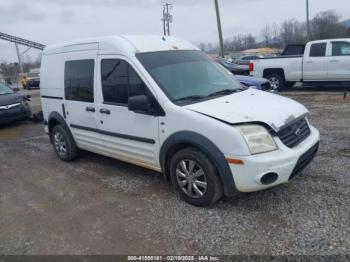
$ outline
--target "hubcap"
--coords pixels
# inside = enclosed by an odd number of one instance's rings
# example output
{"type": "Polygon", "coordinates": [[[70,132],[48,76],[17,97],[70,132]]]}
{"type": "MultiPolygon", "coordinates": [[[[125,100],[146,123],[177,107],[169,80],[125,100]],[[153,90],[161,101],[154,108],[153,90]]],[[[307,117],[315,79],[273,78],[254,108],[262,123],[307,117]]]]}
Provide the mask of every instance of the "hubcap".
{"type": "Polygon", "coordinates": [[[176,170],[176,174],[177,182],[180,187],[184,193],[192,198],[199,198],[203,196],[206,192],[207,188],[207,181],[206,176],[203,170],[198,163],[192,160],[183,160],[178,163],[176,170]]]}
{"type": "Polygon", "coordinates": [[[54,135],[54,143],[56,150],[60,156],[64,156],[66,153],[67,152],[66,143],[64,139],[64,138],[61,133],[57,132],[54,135]]]}
{"type": "Polygon", "coordinates": [[[280,84],[279,80],[275,77],[271,77],[269,80],[272,88],[274,90],[278,90],[280,84]]]}

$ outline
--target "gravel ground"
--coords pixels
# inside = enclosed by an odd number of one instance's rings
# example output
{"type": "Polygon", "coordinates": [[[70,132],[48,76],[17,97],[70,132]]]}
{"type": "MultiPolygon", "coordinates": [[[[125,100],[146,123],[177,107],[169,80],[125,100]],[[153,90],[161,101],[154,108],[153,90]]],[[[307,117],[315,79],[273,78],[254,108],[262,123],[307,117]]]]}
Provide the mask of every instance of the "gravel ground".
{"type": "MultiPolygon", "coordinates": [[[[319,154],[311,165],[303,171],[302,175],[290,183],[265,191],[241,195],[229,200],[222,201],[211,208],[200,208],[188,205],[172,192],[171,186],[163,183],[161,174],[88,152],[70,164],[59,161],[55,155],[41,124],[23,123],[0,129],[0,254],[217,254],[311,255],[350,254],[350,99],[343,100],[341,92],[321,92],[301,91],[282,93],[305,104],[311,111],[310,121],[320,130],[322,138],[319,154]]],[[[40,106],[36,91],[32,91],[34,110],[39,110],[40,106]]]]}

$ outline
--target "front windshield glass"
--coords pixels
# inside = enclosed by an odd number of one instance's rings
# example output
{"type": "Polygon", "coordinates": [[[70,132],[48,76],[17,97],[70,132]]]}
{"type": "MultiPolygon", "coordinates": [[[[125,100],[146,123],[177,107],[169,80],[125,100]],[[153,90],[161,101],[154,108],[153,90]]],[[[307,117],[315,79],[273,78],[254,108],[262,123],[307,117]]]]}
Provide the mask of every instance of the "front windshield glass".
{"type": "Polygon", "coordinates": [[[12,89],[5,85],[1,83],[0,84],[0,95],[10,94],[14,93],[12,89]]]}
{"type": "Polygon", "coordinates": [[[231,73],[210,59],[207,55],[200,51],[183,51],[177,50],[175,51],[165,51],[145,53],[140,53],[136,55],[141,63],[169,98],[172,101],[177,104],[186,104],[214,98],[220,96],[227,95],[242,90],[242,86],[234,77],[231,73]]]}

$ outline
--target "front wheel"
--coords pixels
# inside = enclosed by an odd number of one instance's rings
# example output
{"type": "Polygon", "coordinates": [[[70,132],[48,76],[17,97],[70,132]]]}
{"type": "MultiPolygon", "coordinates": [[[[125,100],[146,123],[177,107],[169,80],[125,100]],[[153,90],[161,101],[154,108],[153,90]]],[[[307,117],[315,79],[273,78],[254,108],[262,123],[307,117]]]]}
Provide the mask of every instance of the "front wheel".
{"type": "Polygon", "coordinates": [[[172,156],[170,163],[170,174],[176,190],[185,201],[193,205],[200,206],[209,206],[213,204],[222,197],[223,193],[221,182],[217,174],[215,167],[207,157],[207,156],[200,151],[194,148],[186,148],[179,151],[172,156]]]}
{"type": "Polygon", "coordinates": [[[53,129],[51,133],[51,141],[54,147],[56,153],[59,158],[64,161],[71,161],[77,157],[78,153],[78,149],[73,139],[66,129],[60,125],[56,125],[53,129]]]}
{"type": "Polygon", "coordinates": [[[274,91],[279,91],[283,90],[286,86],[284,77],[278,74],[272,73],[274,74],[269,74],[269,75],[265,77],[270,81],[271,89],[274,91]]]}

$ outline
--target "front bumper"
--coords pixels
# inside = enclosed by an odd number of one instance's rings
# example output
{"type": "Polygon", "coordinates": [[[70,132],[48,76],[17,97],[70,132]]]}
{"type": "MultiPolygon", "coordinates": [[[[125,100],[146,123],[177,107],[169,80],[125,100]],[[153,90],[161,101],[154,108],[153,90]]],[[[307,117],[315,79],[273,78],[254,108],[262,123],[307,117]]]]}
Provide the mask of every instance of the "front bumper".
{"type": "MultiPolygon", "coordinates": [[[[274,138],[278,146],[279,150],[267,153],[240,157],[243,161],[245,165],[237,165],[231,164],[230,168],[233,175],[237,190],[241,192],[251,192],[266,189],[281,184],[286,183],[307,165],[311,162],[317,150],[320,137],[318,130],[311,126],[310,127],[311,133],[304,141],[294,148],[289,148],[283,144],[278,137],[274,138]],[[276,173],[278,176],[277,180],[270,184],[266,185],[261,183],[261,178],[267,173],[276,173]]],[[[226,155],[226,158],[235,158],[234,156],[226,155]]]]}
{"type": "Polygon", "coordinates": [[[20,105],[13,108],[5,110],[0,110],[0,125],[3,125],[18,121],[26,119],[30,114],[30,111],[28,107],[23,105],[20,105]]]}

